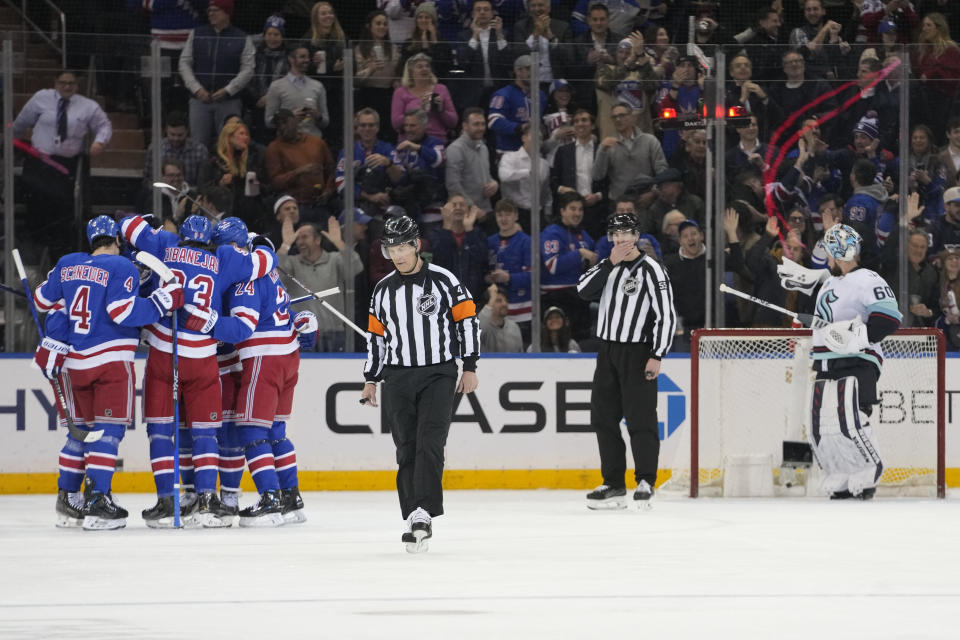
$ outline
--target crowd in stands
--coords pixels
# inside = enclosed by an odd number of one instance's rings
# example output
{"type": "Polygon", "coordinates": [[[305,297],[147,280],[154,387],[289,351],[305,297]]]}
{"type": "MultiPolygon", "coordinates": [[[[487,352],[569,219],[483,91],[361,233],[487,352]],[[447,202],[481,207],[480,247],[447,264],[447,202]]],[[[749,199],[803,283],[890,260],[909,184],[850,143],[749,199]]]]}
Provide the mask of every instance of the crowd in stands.
{"type": "MultiPolygon", "coordinates": [[[[864,262],[897,286],[899,202],[908,199],[909,326],[942,326],[960,350],[960,105],[960,49],[950,34],[960,31],[960,3],[943,0],[793,0],[725,2],[606,0],[379,0],[355,33],[345,33],[337,13],[358,9],[320,0],[306,14],[274,14],[276,2],[246,2],[245,20],[263,25],[262,32],[250,35],[233,24],[234,0],[202,2],[128,3],[151,13],[153,38],[162,39],[189,96],[165,104],[162,180],[273,237],[286,268],[319,289],[342,283],[346,267],[357,276],[355,314],[365,324],[367,292],[388,270],[378,240],[385,218],[402,212],[415,217],[425,230],[424,253],[435,263],[453,271],[477,299],[486,351],[524,351],[531,348],[530,244],[539,243],[542,316],[541,350],[568,352],[590,347],[596,313],[575,295],[578,276],[611,251],[604,232],[609,214],[631,210],[640,218],[643,249],[664,262],[673,283],[682,329],[679,345],[706,322],[706,262],[714,250],[725,252],[726,278],[737,288],[798,311],[809,311],[810,301],[780,289],[775,267],[783,258],[825,269],[821,237],[828,226],[843,220],[864,236],[864,262]],[[714,151],[714,163],[725,162],[727,199],[711,226],[722,227],[727,245],[717,248],[706,235],[707,135],[703,129],[660,130],[654,122],[664,107],[683,115],[698,114],[707,90],[705,64],[720,49],[725,53],[725,104],[743,106],[749,121],[728,128],[728,148],[714,151]],[[345,245],[343,196],[349,173],[354,184],[353,246],[345,245]],[[355,113],[343,114],[345,53],[352,50],[355,113]],[[353,122],[353,166],[346,166],[343,119],[353,122]],[[900,98],[909,91],[910,131],[900,131],[900,98]],[[695,16],[692,38],[704,56],[687,53],[687,16],[695,16]],[[533,52],[538,52],[540,86],[532,86],[533,52]],[[899,136],[909,135],[909,157],[899,158],[899,136]],[[910,62],[909,90],[900,82],[900,65],[910,62]],[[534,148],[540,149],[540,175],[532,176],[534,148]],[[539,219],[540,236],[531,239],[532,220],[539,219]],[[908,193],[901,193],[900,173],[907,173],[908,193]]],[[[787,326],[782,316],[732,300],[726,310],[726,326],[787,326]]],[[[196,208],[190,199],[167,193],[155,215],[170,227],[196,208]]],[[[332,322],[319,344],[320,350],[352,349],[332,322]]],[[[152,208],[153,154],[147,153],[141,211],[152,208]]]]}

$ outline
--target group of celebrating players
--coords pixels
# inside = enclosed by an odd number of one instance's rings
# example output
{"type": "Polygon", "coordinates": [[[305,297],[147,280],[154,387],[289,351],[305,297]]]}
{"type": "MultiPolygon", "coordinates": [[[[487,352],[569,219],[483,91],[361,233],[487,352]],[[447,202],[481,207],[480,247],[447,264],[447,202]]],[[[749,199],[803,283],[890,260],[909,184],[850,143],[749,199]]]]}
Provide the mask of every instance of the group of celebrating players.
{"type": "Polygon", "coordinates": [[[92,219],[86,227],[91,253],[74,252],[61,258],[32,296],[37,309],[46,313],[45,332],[34,358],[44,375],[63,384],[67,412],[82,434],[100,430],[99,438],[69,436],[59,455],[57,526],[96,530],[124,528],[128,512],[116,503],[110,491],[120,442],[132,422],[135,381],[133,359],[142,335],[150,346],[143,383],[144,412],[158,503],[141,513],[148,527],[174,527],[177,484],[174,456],[179,455],[180,486],[184,489],[179,512],[184,526],[215,528],[231,526],[239,515],[239,526],[274,526],[306,520],[298,487],[295,449],[285,434],[299,368],[299,347],[310,348],[317,335],[317,320],[309,310],[291,316],[289,297],[277,271],[277,258],[268,240],[251,236],[240,218],[226,218],[215,225],[205,215],[188,216],[176,234],[151,226],[150,218],[134,215],[117,222],[105,215],[92,219]],[[260,498],[248,508],[238,508],[240,481],[246,461],[260,498]],[[166,281],[135,260],[133,249],[160,259],[173,277],[166,281]],[[178,397],[174,398],[174,364],[179,358],[178,397]],[[174,451],[175,430],[179,428],[180,451],[174,451]]]}

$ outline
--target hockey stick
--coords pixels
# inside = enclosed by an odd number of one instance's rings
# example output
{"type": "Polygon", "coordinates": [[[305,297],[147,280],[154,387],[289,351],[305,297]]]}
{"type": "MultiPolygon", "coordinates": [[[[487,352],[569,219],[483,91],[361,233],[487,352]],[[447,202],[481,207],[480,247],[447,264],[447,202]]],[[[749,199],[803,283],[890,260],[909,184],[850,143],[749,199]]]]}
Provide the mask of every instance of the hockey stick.
{"type": "MultiPolygon", "coordinates": [[[[320,297],[324,292],[312,293],[310,289],[297,279],[278,265],[277,268],[281,273],[292,281],[310,295],[306,298],[315,298],[320,302],[321,306],[334,315],[354,331],[365,340],[368,338],[367,333],[355,324],[331,305],[320,297]]],[[[303,300],[299,298],[297,300],[302,302],[303,300]]]]}
{"type": "Polygon", "coordinates": [[[21,140],[14,138],[13,143],[14,147],[41,161],[64,175],[69,175],[69,170],[62,164],[52,159],[51,156],[37,149],[31,145],[21,140]]]}
{"type": "MultiPolygon", "coordinates": [[[[177,310],[173,309],[171,313],[172,359],[172,395],[174,410],[173,435],[174,481],[174,528],[181,528],[180,512],[181,508],[180,492],[179,437],[179,388],[177,310]]],[[[175,277],[172,271],[157,257],[144,251],[140,251],[135,256],[136,260],[148,267],[165,283],[173,281],[175,277]]]]}
{"type": "MultiPolygon", "coordinates": [[[[92,443],[98,441],[103,435],[103,430],[85,430],[77,427],[69,413],[64,393],[58,375],[50,380],[54,391],[57,408],[60,413],[65,419],[70,436],[79,442],[92,443]]],[[[20,277],[26,299],[41,340],[45,335],[35,306],[22,261],[18,249],[13,249],[11,253],[14,259],[16,268],[20,277]]]]}
{"type": "Polygon", "coordinates": [[[21,291],[9,286],[0,283],[0,289],[9,293],[22,297],[28,297],[21,291]]]}
{"type": "Polygon", "coordinates": [[[304,296],[292,299],[289,304],[291,305],[304,303],[314,299],[318,300],[321,298],[339,293],[340,291],[339,286],[315,292],[313,292],[309,295],[304,296]]]}
{"type": "Polygon", "coordinates": [[[759,305],[773,310],[788,316],[799,322],[805,327],[822,328],[828,326],[829,323],[817,316],[810,314],[794,312],[782,307],[753,296],[732,288],[724,284],[719,284],[719,290],[723,292],[732,294],[759,305]]]}

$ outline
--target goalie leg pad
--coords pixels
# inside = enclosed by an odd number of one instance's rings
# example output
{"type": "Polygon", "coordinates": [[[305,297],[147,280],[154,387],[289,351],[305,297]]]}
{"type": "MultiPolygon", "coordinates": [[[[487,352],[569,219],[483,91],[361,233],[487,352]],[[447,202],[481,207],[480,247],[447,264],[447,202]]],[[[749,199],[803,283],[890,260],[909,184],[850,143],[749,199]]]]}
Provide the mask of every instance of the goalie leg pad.
{"type": "Polygon", "coordinates": [[[858,394],[857,379],[853,376],[834,380],[816,380],[812,401],[811,444],[814,455],[824,474],[820,489],[827,494],[846,490],[857,496],[866,488],[875,486],[882,472],[882,465],[872,438],[872,431],[861,419],[862,413],[858,405],[858,394]]]}

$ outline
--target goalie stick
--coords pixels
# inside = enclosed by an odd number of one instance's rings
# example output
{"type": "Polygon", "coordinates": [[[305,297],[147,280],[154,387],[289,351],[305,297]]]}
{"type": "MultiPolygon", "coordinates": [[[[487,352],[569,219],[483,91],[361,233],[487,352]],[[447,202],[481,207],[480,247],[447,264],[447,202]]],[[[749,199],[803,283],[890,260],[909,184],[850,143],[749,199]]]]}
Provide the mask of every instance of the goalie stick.
{"type": "Polygon", "coordinates": [[[753,296],[732,288],[724,284],[719,284],[719,290],[737,296],[761,306],[766,307],[795,319],[805,327],[821,328],[826,327],[829,323],[817,316],[810,314],[793,312],[785,308],[753,296]]]}
{"type": "MultiPolygon", "coordinates": [[[[85,430],[77,427],[69,413],[64,393],[58,376],[50,380],[55,396],[55,401],[58,411],[65,419],[70,436],[79,442],[90,443],[98,441],[103,435],[103,430],[85,430]]],[[[25,296],[39,335],[42,340],[45,335],[33,299],[24,268],[18,249],[13,249],[11,253],[24,290],[25,296]]]]}
{"type": "MultiPolygon", "coordinates": [[[[173,494],[174,502],[174,528],[181,528],[180,470],[179,459],[179,388],[177,310],[173,309],[171,313],[172,359],[172,395],[174,410],[173,434],[174,484],[174,490],[173,494]]],[[[162,282],[168,283],[174,280],[175,276],[171,269],[157,257],[144,251],[140,251],[135,256],[136,260],[154,272],[162,282]]]]}

